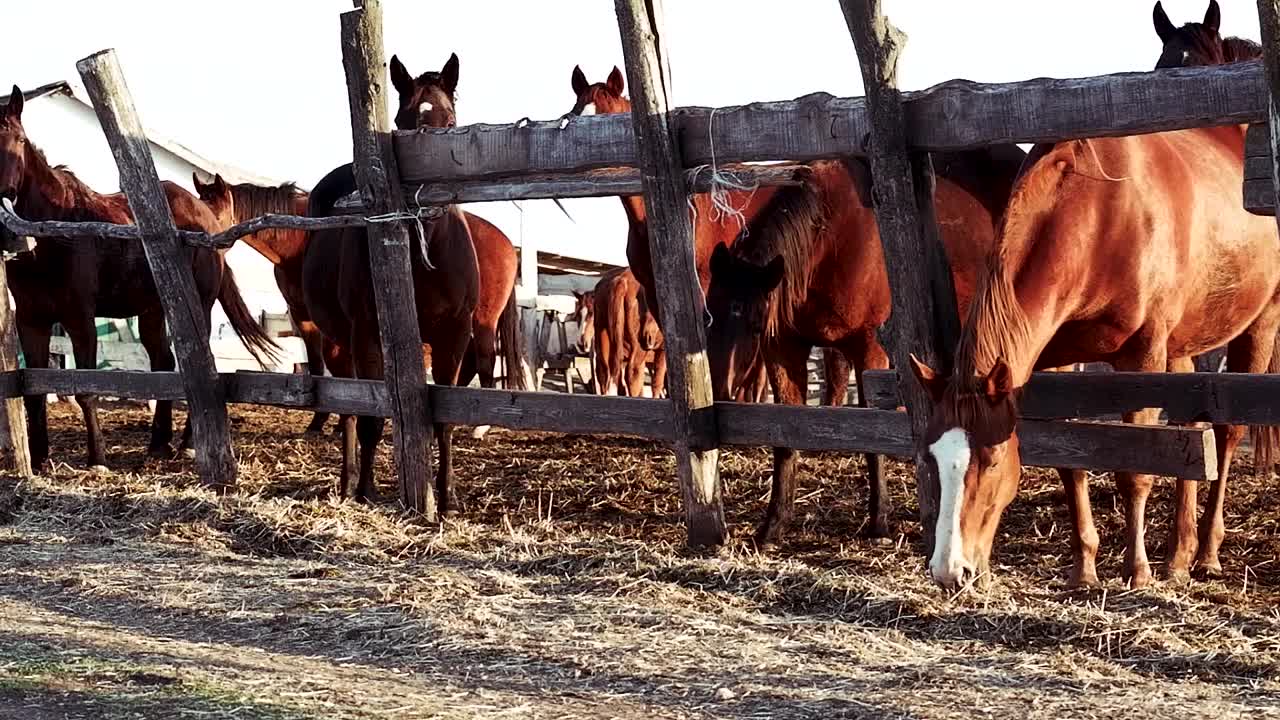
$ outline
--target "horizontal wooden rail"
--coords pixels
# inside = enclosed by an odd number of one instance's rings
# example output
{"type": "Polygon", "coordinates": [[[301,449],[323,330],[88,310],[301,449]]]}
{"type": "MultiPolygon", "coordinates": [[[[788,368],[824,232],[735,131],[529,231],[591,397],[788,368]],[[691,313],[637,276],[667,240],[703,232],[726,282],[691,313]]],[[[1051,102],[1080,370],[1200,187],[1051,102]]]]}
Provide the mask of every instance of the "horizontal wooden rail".
{"type": "MultiPolygon", "coordinates": [[[[1023,417],[1042,419],[1111,418],[1125,412],[1152,407],[1164,408],[1172,422],[1206,421],[1218,423],[1280,425],[1280,375],[1216,373],[1056,372],[1036,372],[1022,392],[1021,409],[1023,417]]],[[[896,374],[892,371],[868,371],[863,375],[865,387],[858,390],[866,394],[870,407],[897,408],[896,374]]]]}
{"type": "MultiPolygon", "coordinates": [[[[1023,463],[1030,466],[1084,468],[1099,471],[1123,470],[1210,480],[1217,472],[1211,431],[1192,428],[1126,425],[1090,422],[1057,422],[1029,419],[1021,424],[1023,463]]],[[[432,386],[430,399],[436,419],[450,424],[494,425],[515,429],[603,435],[625,435],[669,442],[673,421],[667,402],[657,400],[432,386]]],[[[907,458],[912,454],[910,428],[906,413],[880,409],[814,407],[716,402],[719,439],[730,446],[785,446],[799,449],[875,453],[907,458]]],[[[389,417],[390,413],[385,386],[377,381],[249,371],[221,374],[226,402],[275,405],[288,408],[389,417]]],[[[90,393],[133,399],[183,399],[181,378],[177,372],[31,369],[0,374],[0,392],[5,396],[90,393]]],[[[875,383],[885,383],[885,373],[877,373],[875,383]]]]}
{"type": "MultiPolygon", "coordinates": [[[[559,174],[527,175],[503,179],[448,181],[402,186],[408,206],[558,198],[575,198],[640,195],[642,191],[640,172],[633,168],[607,168],[559,174]]],[[[804,166],[790,162],[766,165],[752,165],[736,164],[717,168],[722,176],[728,174],[735,183],[750,187],[793,185],[799,183],[804,166]]],[[[712,187],[712,174],[708,168],[690,170],[686,172],[689,192],[698,193],[708,192],[712,187]]],[[[360,213],[364,211],[358,197],[352,193],[336,203],[335,209],[341,213],[360,213]]]]}
{"type": "MultiPolygon", "coordinates": [[[[914,148],[933,151],[970,149],[994,144],[1047,142],[1082,137],[1120,136],[1185,128],[1262,122],[1267,117],[1268,97],[1260,60],[1220,66],[1160,70],[1074,79],[1036,79],[1000,85],[956,80],[904,96],[909,144],[914,148]]],[[[473,125],[449,129],[396,131],[395,142],[402,183],[434,183],[636,166],[636,146],[628,113],[511,125],[473,125]]],[[[793,100],[720,108],[688,107],[672,111],[685,167],[782,159],[797,162],[865,154],[864,142],[870,130],[864,98],[839,98],[821,92],[793,100]]]]}

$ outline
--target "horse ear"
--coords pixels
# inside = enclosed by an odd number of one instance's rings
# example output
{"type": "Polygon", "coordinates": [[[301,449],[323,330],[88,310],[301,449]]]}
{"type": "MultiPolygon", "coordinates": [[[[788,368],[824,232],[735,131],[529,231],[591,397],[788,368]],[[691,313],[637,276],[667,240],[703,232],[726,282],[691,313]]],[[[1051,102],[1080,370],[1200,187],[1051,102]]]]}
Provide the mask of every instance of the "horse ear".
{"type": "Polygon", "coordinates": [[[625,81],[622,73],[617,66],[614,66],[606,81],[607,86],[616,94],[620,96],[623,94],[625,87],[625,81]]]}
{"type": "Polygon", "coordinates": [[[995,363],[985,378],[984,387],[987,398],[992,405],[996,405],[1004,401],[1013,390],[1013,382],[1011,370],[1005,361],[1000,357],[995,363]]]}
{"type": "Polygon", "coordinates": [[[201,181],[197,172],[193,170],[192,175],[193,185],[199,194],[203,188],[203,184],[201,181]]]}
{"type": "Polygon", "coordinates": [[[410,94],[413,90],[413,78],[399,59],[394,53],[390,60],[390,75],[393,85],[400,94],[410,94]]]}
{"type": "Polygon", "coordinates": [[[1163,43],[1168,43],[1176,31],[1175,27],[1168,17],[1163,8],[1161,2],[1157,0],[1153,10],[1153,20],[1156,32],[1163,43]]]}
{"type": "Polygon", "coordinates": [[[1217,0],[1210,0],[1202,25],[1216,33],[1219,32],[1221,15],[1220,8],[1217,0]]]}
{"type": "Polygon", "coordinates": [[[441,70],[441,79],[442,85],[451,97],[456,92],[459,76],[459,59],[456,53],[451,53],[450,57],[441,70]]]}
{"type": "Polygon", "coordinates": [[[717,244],[713,250],[710,261],[710,267],[713,275],[726,273],[731,271],[731,257],[727,245],[722,241],[717,244]]]}
{"type": "Polygon", "coordinates": [[[216,173],[212,184],[213,189],[219,194],[224,194],[228,193],[228,187],[223,177],[219,174],[216,173]]]}
{"type": "Polygon", "coordinates": [[[571,86],[576,98],[579,97],[589,88],[589,84],[580,66],[575,65],[571,78],[571,86]]]}
{"type": "Polygon", "coordinates": [[[782,281],[785,271],[785,261],[781,255],[775,255],[763,269],[761,273],[761,289],[769,292],[776,288],[782,281]]]}
{"type": "Polygon", "coordinates": [[[912,352],[909,356],[909,361],[913,374],[935,403],[940,402],[946,387],[946,379],[941,377],[935,370],[922,362],[912,352]]]}
{"type": "Polygon", "coordinates": [[[15,84],[12,88],[7,108],[7,114],[16,117],[20,117],[24,106],[24,99],[23,94],[19,87],[15,84]]]}

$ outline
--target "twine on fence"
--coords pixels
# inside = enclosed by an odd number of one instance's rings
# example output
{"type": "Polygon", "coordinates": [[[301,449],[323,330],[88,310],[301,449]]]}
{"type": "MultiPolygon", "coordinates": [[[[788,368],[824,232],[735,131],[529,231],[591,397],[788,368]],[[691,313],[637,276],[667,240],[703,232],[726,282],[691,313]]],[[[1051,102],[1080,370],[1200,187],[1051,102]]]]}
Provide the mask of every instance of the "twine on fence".
{"type": "Polygon", "coordinates": [[[443,207],[436,205],[422,205],[420,198],[425,186],[420,184],[415,192],[414,197],[413,207],[409,209],[364,217],[365,223],[373,224],[395,223],[409,221],[413,222],[417,232],[418,241],[425,266],[429,270],[436,270],[429,258],[429,249],[426,231],[423,220],[430,222],[443,216],[445,211],[443,207]]]}
{"type": "MultiPolygon", "coordinates": [[[[759,186],[758,182],[746,184],[734,172],[721,170],[717,165],[713,129],[714,117],[717,109],[713,108],[710,113],[708,124],[708,140],[711,158],[710,163],[697,166],[688,170],[688,181],[693,184],[701,172],[710,171],[710,188],[708,193],[712,204],[712,220],[718,222],[727,217],[733,217],[741,230],[746,231],[745,215],[743,211],[759,186]],[[729,198],[730,191],[740,191],[752,193],[740,208],[734,207],[729,198]]],[[[696,222],[697,212],[692,193],[687,201],[696,222]]]]}

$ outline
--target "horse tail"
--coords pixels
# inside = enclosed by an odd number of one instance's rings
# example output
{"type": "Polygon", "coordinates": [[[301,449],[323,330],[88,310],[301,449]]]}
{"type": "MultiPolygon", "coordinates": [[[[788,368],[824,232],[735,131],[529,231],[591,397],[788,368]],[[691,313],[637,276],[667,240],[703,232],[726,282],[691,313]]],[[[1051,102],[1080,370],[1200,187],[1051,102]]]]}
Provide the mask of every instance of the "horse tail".
{"type": "Polygon", "coordinates": [[[232,268],[224,265],[218,299],[234,331],[262,368],[266,369],[279,363],[281,349],[255,319],[246,304],[236,282],[232,268]],[[272,362],[270,367],[264,360],[264,354],[272,362]]]}
{"type": "Polygon", "coordinates": [[[514,286],[505,307],[498,319],[498,335],[499,351],[504,363],[505,385],[508,390],[528,390],[523,365],[523,340],[520,322],[519,308],[516,301],[516,292],[514,286]]]}
{"type": "MultiPolygon", "coordinates": [[[[1250,437],[1254,452],[1254,464],[1255,474],[1268,476],[1275,465],[1280,447],[1280,427],[1272,425],[1268,426],[1250,426],[1250,437]]],[[[1280,374],[1280,332],[1275,339],[1275,343],[1267,372],[1273,374],[1280,374]]],[[[1224,470],[1220,467],[1219,472],[1224,470]]]]}

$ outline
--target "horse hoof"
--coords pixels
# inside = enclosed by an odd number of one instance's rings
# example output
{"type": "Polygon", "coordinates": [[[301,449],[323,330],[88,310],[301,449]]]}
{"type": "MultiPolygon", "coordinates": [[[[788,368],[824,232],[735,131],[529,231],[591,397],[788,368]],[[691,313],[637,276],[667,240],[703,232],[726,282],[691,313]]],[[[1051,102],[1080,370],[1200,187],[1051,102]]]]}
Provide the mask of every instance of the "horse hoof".
{"type": "Polygon", "coordinates": [[[1143,565],[1126,574],[1125,581],[1130,589],[1139,589],[1147,587],[1151,583],[1152,577],[1150,571],[1149,566],[1143,565]]]}
{"type": "Polygon", "coordinates": [[[172,447],[167,444],[163,445],[156,445],[149,447],[147,452],[150,457],[158,459],[167,459],[172,457],[173,453],[172,447]]]}
{"type": "Polygon", "coordinates": [[[485,436],[490,429],[491,426],[485,425],[483,426],[478,426],[473,429],[471,436],[474,440],[483,440],[485,436]]]}
{"type": "Polygon", "coordinates": [[[1190,584],[1191,580],[1191,575],[1188,570],[1181,568],[1175,569],[1167,569],[1164,578],[1164,582],[1171,586],[1184,586],[1190,584]]]}
{"type": "Polygon", "coordinates": [[[181,451],[186,458],[194,460],[196,456],[196,452],[194,448],[183,448],[181,451]]]}
{"type": "Polygon", "coordinates": [[[99,463],[95,463],[90,466],[90,471],[96,474],[106,474],[110,472],[110,470],[105,464],[99,463]]]}
{"type": "Polygon", "coordinates": [[[1197,573],[1202,579],[1209,580],[1221,579],[1224,574],[1219,562],[1200,564],[1197,568],[1197,573]]]}

